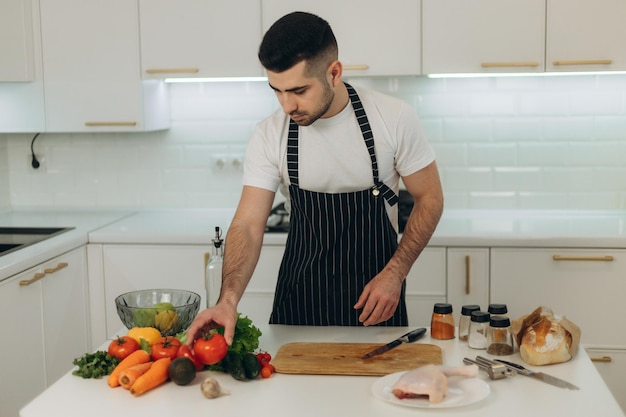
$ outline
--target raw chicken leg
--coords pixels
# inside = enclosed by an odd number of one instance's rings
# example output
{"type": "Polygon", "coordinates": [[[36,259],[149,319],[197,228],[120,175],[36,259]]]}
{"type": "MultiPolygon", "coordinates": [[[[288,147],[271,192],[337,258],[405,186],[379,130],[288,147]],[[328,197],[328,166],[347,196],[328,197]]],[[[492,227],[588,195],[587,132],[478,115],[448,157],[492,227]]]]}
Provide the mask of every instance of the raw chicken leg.
{"type": "Polygon", "coordinates": [[[474,377],[478,375],[479,367],[474,365],[454,367],[430,365],[427,365],[407,372],[396,382],[392,388],[392,392],[398,399],[409,398],[413,398],[421,396],[428,396],[430,403],[440,403],[448,392],[448,376],[457,376],[474,377]]]}

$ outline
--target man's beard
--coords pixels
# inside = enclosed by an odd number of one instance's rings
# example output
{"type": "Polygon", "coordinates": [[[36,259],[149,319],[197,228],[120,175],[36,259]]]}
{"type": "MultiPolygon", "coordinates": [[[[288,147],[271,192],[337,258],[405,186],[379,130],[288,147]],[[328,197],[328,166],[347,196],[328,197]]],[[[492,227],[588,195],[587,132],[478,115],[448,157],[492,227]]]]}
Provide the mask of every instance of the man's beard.
{"type": "Polygon", "coordinates": [[[324,115],[328,110],[333,102],[334,96],[334,92],[326,82],[323,82],[324,88],[321,105],[311,113],[309,117],[305,117],[310,113],[303,112],[305,113],[294,112],[289,115],[292,116],[305,116],[302,120],[293,120],[300,126],[309,126],[324,115]]]}

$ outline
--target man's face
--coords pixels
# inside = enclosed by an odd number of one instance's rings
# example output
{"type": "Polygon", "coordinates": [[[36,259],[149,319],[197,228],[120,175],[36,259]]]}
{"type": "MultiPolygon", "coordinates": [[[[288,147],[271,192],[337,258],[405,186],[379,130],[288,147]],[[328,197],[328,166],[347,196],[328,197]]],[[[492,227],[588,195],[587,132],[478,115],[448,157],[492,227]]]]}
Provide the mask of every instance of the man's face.
{"type": "Polygon", "coordinates": [[[327,114],[335,96],[334,92],[329,82],[316,77],[309,77],[305,76],[306,61],[302,61],[287,70],[279,73],[267,71],[268,79],[270,86],[274,91],[283,110],[287,114],[300,126],[308,126],[320,118],[333,116],[327,114]]]}

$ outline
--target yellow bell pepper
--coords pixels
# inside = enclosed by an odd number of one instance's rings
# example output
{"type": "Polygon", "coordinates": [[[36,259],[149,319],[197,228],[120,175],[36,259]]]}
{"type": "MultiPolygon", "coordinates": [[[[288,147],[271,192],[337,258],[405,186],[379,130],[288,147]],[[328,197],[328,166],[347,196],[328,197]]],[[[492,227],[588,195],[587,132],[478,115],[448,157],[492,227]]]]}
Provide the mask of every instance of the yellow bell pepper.
{"type": "Polygon", "coordinates": [[[127,336],[131,337],[141,344],[141,339],[144,339],[150,346],[156,342],[161,336],[161,333],[156,328],[150,327],[132,327],[127,334],[127,336]]]}

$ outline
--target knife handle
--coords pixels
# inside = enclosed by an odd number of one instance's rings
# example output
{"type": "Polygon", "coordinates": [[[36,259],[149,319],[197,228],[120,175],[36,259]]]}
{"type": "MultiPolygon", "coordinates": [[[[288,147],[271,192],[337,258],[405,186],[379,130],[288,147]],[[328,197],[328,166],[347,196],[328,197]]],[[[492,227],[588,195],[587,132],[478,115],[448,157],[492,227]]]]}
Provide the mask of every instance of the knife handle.
{"type": "Polygon", "coordinates": [[[402,336],[402,337],[406,337],[408,343],[414,342],[414,341],[418,339],[424,335],[427,329],[425,328],[419,328],[409,332],[402,336]]]}
{"type": "Polygon", "coordinates": [[[533,373],[534,372],[530,370],[521,365],[511,362],[499,359],[494,360],[505,365],[510,368],[512,368],[516,370],[520,373],[524,375],[529,375],[533,373]]]}

